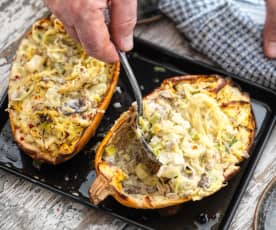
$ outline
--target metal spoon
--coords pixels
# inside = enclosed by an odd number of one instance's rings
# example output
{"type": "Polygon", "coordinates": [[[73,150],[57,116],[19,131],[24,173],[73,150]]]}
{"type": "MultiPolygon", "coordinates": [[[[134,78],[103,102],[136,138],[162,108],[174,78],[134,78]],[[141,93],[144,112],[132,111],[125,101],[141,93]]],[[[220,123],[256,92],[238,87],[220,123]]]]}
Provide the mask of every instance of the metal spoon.
{"type": "Polygon", "coordinates": [[[161,164],[156,157],[153,152],[151,147],[149,145],[145,139],[144,135],[139,123],[139,117],[143,117],[143,106],[142,95],[139,87],[134,74],[131,67],[129,63],[126,55],[124,52],[118,51],[121,63],[125,71],[132,88],[137,104],[136,115],[136,123],[137,133],[140,140],[145,151],[145,154],[148,159],[147,160],[148,166],[150,166],[151,171],[153,174],[157,173],[157,172],[161,166],[161,164]]]}

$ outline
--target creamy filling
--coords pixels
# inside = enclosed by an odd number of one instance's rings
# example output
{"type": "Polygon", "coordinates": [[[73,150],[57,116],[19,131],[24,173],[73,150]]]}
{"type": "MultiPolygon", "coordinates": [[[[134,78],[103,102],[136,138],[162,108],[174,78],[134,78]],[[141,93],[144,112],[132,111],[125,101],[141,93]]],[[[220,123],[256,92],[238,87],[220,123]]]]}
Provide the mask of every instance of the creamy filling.
{"type": "Polygon", "coordinates": [[[70,154],[74,149],[76,144],[84,131],[89,125],[97,112],[97,108],[99,104],[104,97],[110,85],[113,75],[114,65],[104,63],[88,56],[82,47],[73,40],[65,31],[61,23],[56,18],[52,17],[49,21],[38,22],[33,25],[31,32],[27,37],[23,39],[18,49],[11,72],[9,88],[9,111],[12,115],[17,134],[16,135],[20,141],[31,145],[39,151],[49,152],[55,155],[60,154],[70,154]]]}
{"type": "Polygon", "coordinates": [[[248,157],[248,148],[250,144],[251,132],[250,128],[251,108],[248,99],[238,91],[226,86],[222,91],[227,90],[230,97],[224,98],[222,103],[218,98],[222,94],[209,94],[205,84],[201,88],[196,85],[180,83],[174,87],[167,85],[162,91],[154,92],[144,100],[144,116],[139,121],[145,136],[157,158],[162,165],[157,174],[152,175],[140,144],[130,124],[123,127],[113,136],[105,150],[104,159],[120,168],[127,175],[126,179],[122,182],[124,191],[129,194],[149,194],[176,197],[190,197],[194,200],[198,200],[215,192],[225,185],[226,172],[234,171],[238,168],[237,164],[243,159],[248,157]],[[224,104],[230,102],[233,98],[242,98],[246,100],[237,107],[224,104]],[[239,118],[233,119],[233,114],[238,114],[239,118]]]}

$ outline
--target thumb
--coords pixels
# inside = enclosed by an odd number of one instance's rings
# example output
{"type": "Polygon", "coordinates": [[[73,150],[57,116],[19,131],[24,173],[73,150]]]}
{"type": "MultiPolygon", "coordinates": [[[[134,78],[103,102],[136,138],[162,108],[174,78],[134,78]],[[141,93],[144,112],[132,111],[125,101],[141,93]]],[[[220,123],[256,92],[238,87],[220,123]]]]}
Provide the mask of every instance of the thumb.
{"type": "Polygon", "coordinates": [[[274,0],[267,0],[266,7],[266,19],[264,29],[264,52],[267,57],[272,58],[276,58],[276,1],[274,0]]]}
{"type": "Polygon", "coordinates": [[[123,51],[128,51],[132,49],[133,45],[133,31],[136,23],[137,13],[137,1],[135,0],[112,0],[111,3],[111,27],[110,27],[113,40],[118,48],[123,51]]]}

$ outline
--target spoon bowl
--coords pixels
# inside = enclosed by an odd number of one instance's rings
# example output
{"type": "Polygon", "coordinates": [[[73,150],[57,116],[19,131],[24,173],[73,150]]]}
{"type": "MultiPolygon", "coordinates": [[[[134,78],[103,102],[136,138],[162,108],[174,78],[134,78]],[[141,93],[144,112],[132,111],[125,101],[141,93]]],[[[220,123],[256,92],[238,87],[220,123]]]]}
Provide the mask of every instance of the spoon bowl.
{"type": "Polygon", "coordinates": [[[146,140],[144,136],[143,130],[141,128],[139,122],[139,117],[143,117],[143,101],[141,92],[135,76],[129,63],[126,55],[124,52],[118,51],[121,63],[125,71],[132,88],[137,104],[136,115],[136,121],[135,123],[137,132],[136,132],[139,139],[145,151],[145,157],[147,157],[148,163],[149,167],[150,165],[151,173],[153,174],[157,173],[159,169],[161,166],[161,164],[156,157],[153,152],[151,147],[146,140]]]}

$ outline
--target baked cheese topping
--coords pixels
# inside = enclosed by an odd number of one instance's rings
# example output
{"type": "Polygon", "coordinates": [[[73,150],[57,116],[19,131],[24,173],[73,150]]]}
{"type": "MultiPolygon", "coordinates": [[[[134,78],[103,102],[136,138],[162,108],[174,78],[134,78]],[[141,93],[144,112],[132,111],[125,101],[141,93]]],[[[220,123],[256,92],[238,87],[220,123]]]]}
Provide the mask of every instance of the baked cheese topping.
{"type": "Polygon", "coordinates": [[[184,197],[190,197],[194,200],[198,200],[215,192],[224,187],[227,176],[238,168],[237,164],[243,159],[248,157],[248,149],[251,143],[254,123],[249,97],[243,94],[236,88],[222,80],[225,85],[216,91],[215,89],[221,79],[211,78],[211,83],[200,79],[189,81],[183,81],[176,84],[171,82],[165,83],[165,87],[152,93],[144,99],[144,116],[140,117],[139,121],[145,136],[155,155],[162,165],[156,175],[151,175],[147,164],[142,157],[137,157],[139,147],[139,141],[133,140],[123,149],[116,136],[129,134],[135,140],[133,131],[119,131],[105,150],[104,160],[119,165],[126,177],[123,183],[124,191],[131,194],[150,194],[170,196],[175,198],[184,197]]]}
{"type": "Polygon", "coordinates": [[[111,83],[114,69],[114,65],[104,63],[92,57],[89,57],[81,46],[74,41],[65,31],[63,26],[59,20],[52,16],[50,19],[41,20],[34,24],[31,31],[22,41],[19,47],[12,67],[9,86],[9,112],[11,113],[16,130],[16,139],[29,146],[36,151],[49,153],[53,156],[60,154],[71,154],[84,131],[88,127],[96,113],[105,111],[98,111],[97,107],[104,97],[111,83]]]}

